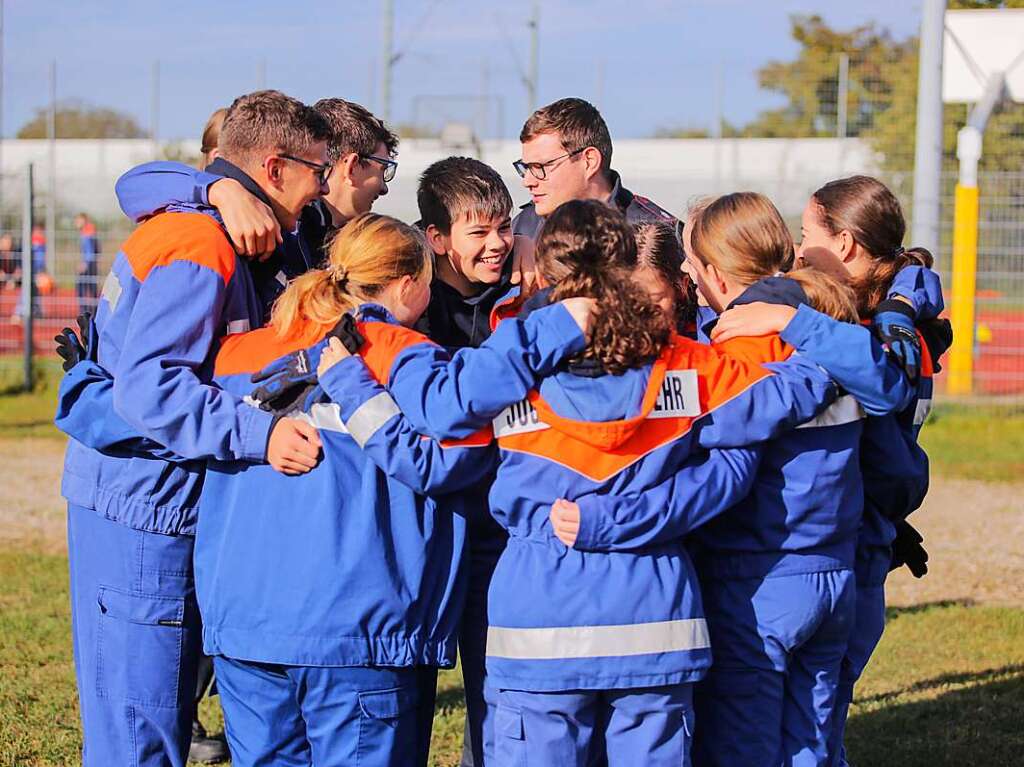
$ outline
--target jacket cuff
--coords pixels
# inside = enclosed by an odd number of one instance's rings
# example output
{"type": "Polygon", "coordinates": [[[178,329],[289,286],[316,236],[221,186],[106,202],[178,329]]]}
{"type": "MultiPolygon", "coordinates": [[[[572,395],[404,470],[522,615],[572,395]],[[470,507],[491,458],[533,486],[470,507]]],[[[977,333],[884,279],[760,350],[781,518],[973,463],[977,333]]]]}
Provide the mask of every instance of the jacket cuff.
{"type": "Polygon", "coordinates": [[[270,436],[279,418],[270,413],[245,404],[239,404],[239,411],[242,417],[241,431],[242,437],[241,452],[238,459],[257,463],[261,463],[266,461],[270,436]]]}
{"type": "Polygon", "coordinates": [[[573,548],[581,551],[593,550],[599,542],[599,523],[602,513],[599,501],[594,495],[580,497],[575,501],[579,507],[580,511],[579,529],[573,548]]]}
{"type": "Polygon", "coordinates": [[[193,203],[205,206],[210,206],[208,195],[210,186],[225,177],[204,171],[200,171],[195,174],[192,201],[193,203]]]}
{"type": "Polygon", "coordinates": [[[567,309],[559,303],[555,304],[533,312],[524,320],[529,337],[534,345],[539,356],[544,359],[556,354],[559,359],[585,351],[586,346],[586,337],[567,309]]]}

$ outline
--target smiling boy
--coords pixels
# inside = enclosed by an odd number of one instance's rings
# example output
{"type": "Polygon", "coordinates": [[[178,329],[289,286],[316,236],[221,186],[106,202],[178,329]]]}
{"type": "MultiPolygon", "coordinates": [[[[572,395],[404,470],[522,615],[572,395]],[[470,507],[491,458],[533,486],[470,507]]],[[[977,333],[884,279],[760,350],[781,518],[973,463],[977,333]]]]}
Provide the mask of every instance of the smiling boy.
{"type": "Polygon", "coordinates": [[[513,236],[510,214],[513,200],[498,172],[478,160],[462,157],[451,157],[431,164],[421,176],[417,196],[421,218],[419,223],[435,256],[435,268],[431,301],[417,328],[445,347],[479,346],[490,334],[490,314],[496,303],[512,289],[512,248],[531,249],[531,243],[513,236]]]}
{"type": "MultiPolygon", "coordinates": [[[[513,235],[511,218],[512,198],[500,175],[492,167],[472,158],[450,157],[431,164],[420,177],[417,195],[421,226],[433,253],[435,266],[429,305],[415,328],[449,349],[480,346],[491,334],[491,315],[496,306],[516,296],[514,280],[515,261],[528,254],[532,264],[532,241],[513,235]]],[[[465,690],[467,713],[463,765],[483,765],[484,739],[490,728],[485,725],[489,713],[483,697],[484,669],[487,628],[487,593],[493,569],[506,543],[506,534],[490,515],[487,499],[491,481],[486,481],[466,492],[476,496],[465,504],[476,512],[469,520],[468,553],[469,584],[459,640],[459,650],[465,690]]]]}

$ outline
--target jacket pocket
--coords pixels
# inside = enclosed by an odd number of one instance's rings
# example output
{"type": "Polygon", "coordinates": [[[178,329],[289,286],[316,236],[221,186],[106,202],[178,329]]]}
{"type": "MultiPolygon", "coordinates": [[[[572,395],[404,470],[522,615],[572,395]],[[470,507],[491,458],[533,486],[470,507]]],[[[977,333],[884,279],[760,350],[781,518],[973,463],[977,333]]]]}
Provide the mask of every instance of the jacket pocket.
{"type": "Polygon", "coordinates": [[[180,597],[129,592],[101,586],[96,594],[99,614],[96,645],[97,657],[97,695],[145,706],[175,708],[183,698],[180,688],[180,671],[184,634],[185,597],[180,597]]]}

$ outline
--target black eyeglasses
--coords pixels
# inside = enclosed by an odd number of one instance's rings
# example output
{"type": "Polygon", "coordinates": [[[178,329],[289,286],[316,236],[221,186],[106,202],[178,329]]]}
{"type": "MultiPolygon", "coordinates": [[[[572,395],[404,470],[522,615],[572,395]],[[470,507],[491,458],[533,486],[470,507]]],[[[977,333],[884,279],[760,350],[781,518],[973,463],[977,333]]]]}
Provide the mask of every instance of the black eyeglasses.
{"type": "Polygon", "coordinates": [[[398,163],[392,159],[380,157],[375,155],[359,155],[361,159],[375,162],[379,164],[383,167],[383,179],[385,183],[389,183],[395,178],[397,171],[398,163]]]}
{"type": "Polygon", "coordinates": [[[333,169],[333,165],[329,163],[323,164],[313,162],[288,154],[279,154],[280,158],[293,161],[301,164],[316,171],[318,181],[321,186],[326,184],[333,169]]]}
{"type": "Polygon", "coordinates": [[[528,170],[537,180],[543,180],[546,178],[547,168],[565,159],[570,158],[584,151],[588,147],[584,147],[547,161],[540,163],[528,163],[520,159],[512,163],[514,168],[520,177],[525,178],[528,170]]]}

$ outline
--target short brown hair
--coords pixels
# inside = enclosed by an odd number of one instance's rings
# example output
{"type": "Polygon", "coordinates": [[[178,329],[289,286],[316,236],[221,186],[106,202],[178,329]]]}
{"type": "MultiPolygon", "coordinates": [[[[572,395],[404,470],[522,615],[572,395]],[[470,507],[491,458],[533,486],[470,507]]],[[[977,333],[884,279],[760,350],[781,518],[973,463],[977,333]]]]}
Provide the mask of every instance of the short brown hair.
{"type": "Polygon", "coordinates": [[[512,207],[512,200],[507,187],[498,172],[483,162],[472,158],[455,156],[438,161],[429,166],[420,177],[417,195],[417,199],[423,230],[432,225],[445,235],[450,234],[452,223],[464,215],[488,219],[508,216],[512,207]]]}
{"type": "Polygon", "coordinates": [[[811,196],[817,207],[818,219],[824,229],[834,236],[845,230],[871,257],[872,263],[866,274],[854,282],[853,287],[857,295],[858,311],[864,317],[872,316],[876,305],[886,298],[891,282],[903,267],[910,265],[933,266],[933,256],[927,249],[920,247],[904,250],[902,244],[906,231],[906,224],[900,201],[882,182],[870,176],[857,175],[828,182],[811,196]]]}
{"type": "Polygon", "coordinates": [[[546,281],[553,286],[552,301],[578,296],[597,299],[589,341],[581,357],[597,360],[607,373],[617,374],[653,361],[670,338],[669,320],[651,301],[648,293],[632,281],[630,275],[637,262],[636,242],[632,228],[619,212],[596,200],[572,200],[561,205],[547,218],[537,242],[536,255],[538,266],[546,281]]]}
{"type": "Polygon", "coordinates": [[[234,162],[253,160],[255,155],[268,150],[301,156],[308,153],[314,144],[332,139],[329,126],[320,114],[305,104],[276,90],[264,90],[247,94],[235,99],[228,109],[219,135],[218,146],[225,159],[234,162]]]}
{"type": "Polygon", "coordinates": [[[332,145],[332,153],[335,159],[354,153],[360,155],[372,155],[380,142],[386,146],[388,157],[396,157],[399,137],[387,127],[385,123],[359,104],[338,98],[329,98],[317,101],[312,107],[327,121],[333,134],[332,145]]]}
{"type": "Polygon", "coordinates": [[[575,98],[563,98],[535,111],[526,121],[520,134],[520,141],[525,143],[539,135],[547,133],[557,133],[566,152],[572,152],[594,146],[600,153],[602,158],[601,170],[605,173],[609,172],[612,158],[612,143],[606,123],[596,107],[583,99],[575,98]]]}

